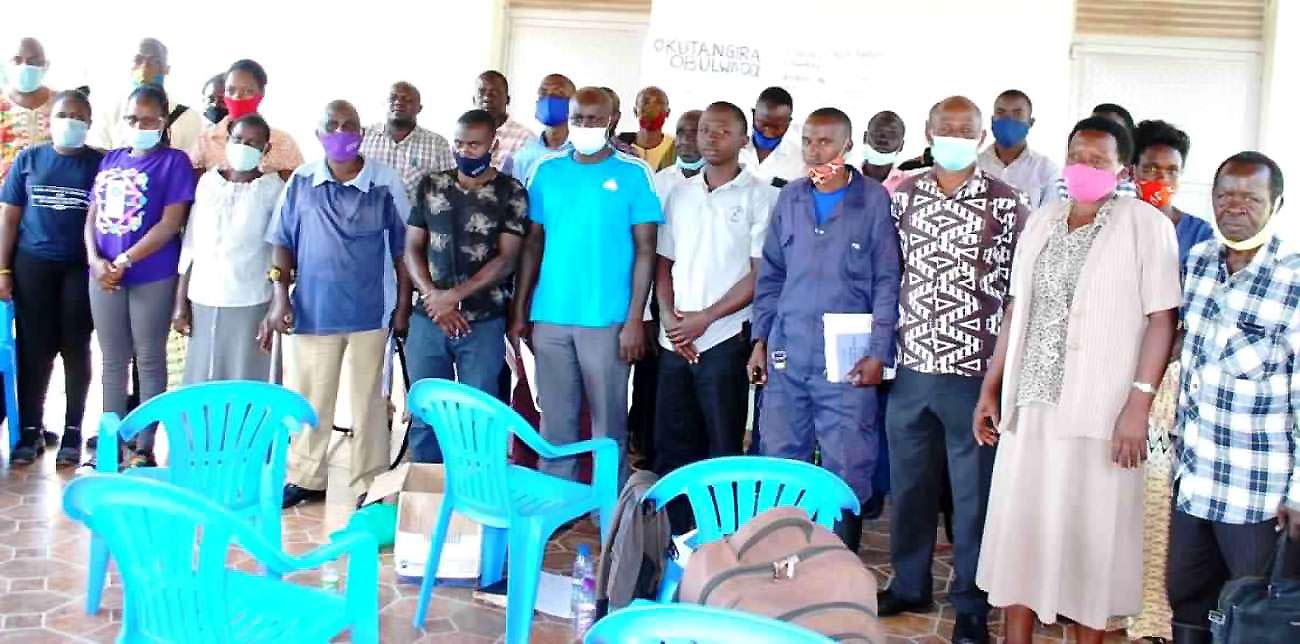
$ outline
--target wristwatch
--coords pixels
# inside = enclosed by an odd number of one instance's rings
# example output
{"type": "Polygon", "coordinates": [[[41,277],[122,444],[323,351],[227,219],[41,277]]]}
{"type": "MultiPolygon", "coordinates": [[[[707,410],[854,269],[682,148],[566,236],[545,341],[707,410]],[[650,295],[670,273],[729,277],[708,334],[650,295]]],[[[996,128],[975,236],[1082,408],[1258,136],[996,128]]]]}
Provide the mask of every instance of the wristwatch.
{"type": "Polygon", "coordinates": [[[283,276],[283,272],[281,268],[277,266],[272,266],[267,273],[267,278],[270,283],[277,283],[281,281],[283,276]]]}
{"type": "Polygon", "coordinates": [[[1150,384],[1137,381],[1133,381],[1132,387],[1143,393],[1154,395],[1156,393],[1156,389],[1150,384]]]}
{"type": "Polygon", "coordinates": [[[125,252],[118,255],[112,262],[113,265],[122,268],[130,268],[133,263],[129,255],[125,252]]]}

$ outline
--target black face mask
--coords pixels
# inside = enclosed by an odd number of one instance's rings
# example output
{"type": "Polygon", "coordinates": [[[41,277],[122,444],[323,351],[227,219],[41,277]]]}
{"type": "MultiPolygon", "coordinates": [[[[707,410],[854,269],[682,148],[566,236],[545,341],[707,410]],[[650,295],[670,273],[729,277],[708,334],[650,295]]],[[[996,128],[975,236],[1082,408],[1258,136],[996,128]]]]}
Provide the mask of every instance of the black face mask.
{"type": "Polygon", "coordinates": [[[204,117],[211,123],[217,123],[227,116],[228,112],[227,108],[223,105],[214,105],[207,108],[204,113],[204,117]]]}

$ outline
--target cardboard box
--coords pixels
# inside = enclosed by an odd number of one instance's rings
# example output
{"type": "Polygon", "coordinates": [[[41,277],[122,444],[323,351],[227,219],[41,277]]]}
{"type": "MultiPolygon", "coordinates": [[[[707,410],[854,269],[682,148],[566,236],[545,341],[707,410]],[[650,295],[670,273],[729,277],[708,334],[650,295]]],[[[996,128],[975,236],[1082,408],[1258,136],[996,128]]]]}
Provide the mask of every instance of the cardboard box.
{"type": "MultiPolygon", "coordinates": [[[[445,481],[443,465],[408,463],[376,477],[367,493],[367,501],[378,502],[396,494],[398,508],[394,550],[397,577],[412,580],[422,579],[429,552],[432,533],[435,527],[443,499],[445,481]]],[[[459,580],[479,578],[480,573],[482,526],[458,514],[453,514],[442,550],[437,575],[439,579],[459,580]]]]}

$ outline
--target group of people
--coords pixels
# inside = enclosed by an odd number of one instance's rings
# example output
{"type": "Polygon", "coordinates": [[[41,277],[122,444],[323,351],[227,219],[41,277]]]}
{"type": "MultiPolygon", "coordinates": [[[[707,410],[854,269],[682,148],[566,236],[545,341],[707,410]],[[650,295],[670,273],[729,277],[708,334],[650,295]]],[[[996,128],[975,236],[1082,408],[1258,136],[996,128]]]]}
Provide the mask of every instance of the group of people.
{"type": "MultiPolygon", "coordinates": [[[[0,296],[16,305],[21,433],[12,463],[32,463],[49,442],[60,465],[80,462],[92,329],[98,330],[105,411],[126,413],[133,362],[142,401],[165,390],[168,330],[188,336],[183,382],[270,378],[272,345],[287,344],[286,383],[308,398],[323,422],[293,439],[285,506],[324,497],[331,423],[339,394],[349,397],[353,420],[350,486],[358,495],[389,462],[389,421],[382,383],[390,335],[405,336],[411,378],[449,377],[508,400],[507,347],[535,354],[542,435],[554,443],[574,442],[586,431],[620,442],[622,482],[636,459],[660,475],[701,459],[743,453],[750,453],[818,462],[844,480],[873,515],[889,492],[892,582],[878,597],[881,616],[933,609],[931,568],[942,506],[952,519],[954,641],[987,642],[990,606],[1005,607],[1007,641],[1029,642],[1037,620],[1075,622],[1081,641],[1098,641],[1125,618],[1152,611],[1143,575],[1166,570],[1169,617],[1141,634],[1208,643],[1208,616],[1227,580],[1261,572],[1272,559],[1279,529],[1299,540],[1300,253],[1274,234],[1284,188],[1282,170],[1264,154],[1243,151],[1221,162],[1213,178],[1212,216],[1201,219],[1173,207],[1190,148],[1189,135],[1158,119],[1138,123],[1118,104],[1101,104],[1066,137],[1064,169],[1027,144],[1034,121],[1031,97],[1015,89],[996,96],[989,125],[976,102],[957,95],[935,103],[925,120],[926,154],[903,160],[904,120],[889,110],[872,115],[858,144],[848,114],[826,106],[793,123],[794,98],[781,87],[766,88],[749,111],[723,100],[679,115],[674,134],[663,131],[672,109],[665,91],[647,86],[633,100],[638,131],[618,133],[621,105],[615,92],[552,74],[542,78],[535,103],[539,134],[511,117],[508,81],[495,70],[478,75],[474,106],[456,121],[451,142],[418,124],[421,92],[405,81],[391,86],[386,120],[368,126],[345,99],[326,104],[315,129],[324,157],[307,163],[293,139],[257,114],[269,80],[260,64],[242,59],[204,84],[202,112],[169,99],[167,48],[154,38],[141,41],[132,68],[135,86],[110,116],[96,119],[83,91],[52,91],[41,82],[48,63],[39,41],[24,38],[8,63],[10,84],[0,100],[0,296]],[[55,356],[63,357],[68,405],[62,437],[45,431],[42,410],[55,356]],[[846,313],[862,350],[833,374],[827,341],[846,313]],[[1143,548],[1167,533],[1167,561],[1143,548]]],[[[410,440],[414,461],[441,461],[434,432],[416,422],[410,440]]],[[[146,431],[130,447],[132,465],[153,464],[153,437],[146,431]]],[[[859,547],[863,516],[842,519],[836,531],[851,549],[859,547]]],[[[574,460],[547,460],[539,467],[558,476],[577,477],[574,460]]]]}

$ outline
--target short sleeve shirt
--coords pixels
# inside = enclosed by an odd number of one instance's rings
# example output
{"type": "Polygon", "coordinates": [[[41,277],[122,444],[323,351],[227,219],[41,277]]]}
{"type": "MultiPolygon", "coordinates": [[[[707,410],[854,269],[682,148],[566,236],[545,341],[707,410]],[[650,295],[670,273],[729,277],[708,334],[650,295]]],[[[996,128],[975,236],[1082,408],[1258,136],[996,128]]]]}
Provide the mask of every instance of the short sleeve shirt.
{"type": "Polygon", "coordinates": [[[385,297],[385,274],[403,251],[405,238],[404,211],[405,198],[395,171],[376,161],[367,160],[360,175],[346,182],[337,181],[323,160],[300,167],[289,179],[266,240],[289,250],[296,258],[297,280],[292,296],[296,333],[312,335],[341,334],[385,328],[390,307],[385,297]]]}
{"type": "MultiPolygon", "coordinates": [[[[217,168],[228,169],[229,165],[226,156],[226,146],[229,136],[228,128],[230,120],[228,116],[217,123],[207,126],[198,137],[188,155],[194,168],[209,169],[217,168]]],[[[299,148],[291,136],[280,130],[272,128],[269,140],[270,149],[263,157],[258,167],[263,173],[287,171],[291,171],[303,164],[304,160],[299,148]]]]}
{"type": "MultiPolygon", "coordinates": [[[[427,230],[430,238],[427,254],[430,273],[437,289],[448,289],[467,281],[499,253],[498,243],[500,234],[506,233],[524,237],[528,226],[528,196],[523,184],[502,172],[481,187],[466,191],[459,183],[456,170],[427,174],[417,189],[408,225],[427,230]]],[[[501,282],[462,301],[461,314],[470,322],[492,319],[504,315],[511,290],[508,282],[501,282]]]]}
{"type": "MultiPolygon", "coordinates": [[[[111,260],[137,243],[161,220],[164,209],[173,204],[193,202],[195,189],[193,172],[186,154],[174,148],[159,148],[140,157],[132,157],[129,147],[110,151],[103,157],[93,188],[95,243],[100,256],[111,260]]],[[[121,284],[126,286],[151,282],[175,276],[177,270],[181,245],[179,234],[169,240],[154,253],[135,262],[125,273],[121,284]]]]}
{"type": "Polygon", "coordinates": [[[104,153],[86,146],[69,155],[58,154],[49,143],[26,149],[18,155],[0,191],[0,202],[22,208],[17,245],[20,251],[40,259],[55,262],[86,263],[83,235],[91,189],[104,153]]]}
{"type": "Polygon", "coordinates": [[[432,172],[440,172],[455,168],[455,163],[450,146],[445,138],[429,130],[418,126],[400,142],[395,142],[386,131],[384,124],[376,124],[365,129],[360,149],[361,154],[366,158],[380,161],[398,173],[410,199],[414,200],[415,190],[424,176],[432,172]]]}
{"type": "Polygon", "coordinates": [[[639,224],[664,222],[661,206],[654,190],[652,174],[644,162],[618,151],[598,163],[579,163],[570,152],[548,155],[539,162],[528,184],[530,220],[543,226],[546,240],[538,282],[532,301],[532,320],[543,323],[588,327],[603,327],[625,322],[631,298],[632,271],[635,254],[632,227],[639,224]]]}

